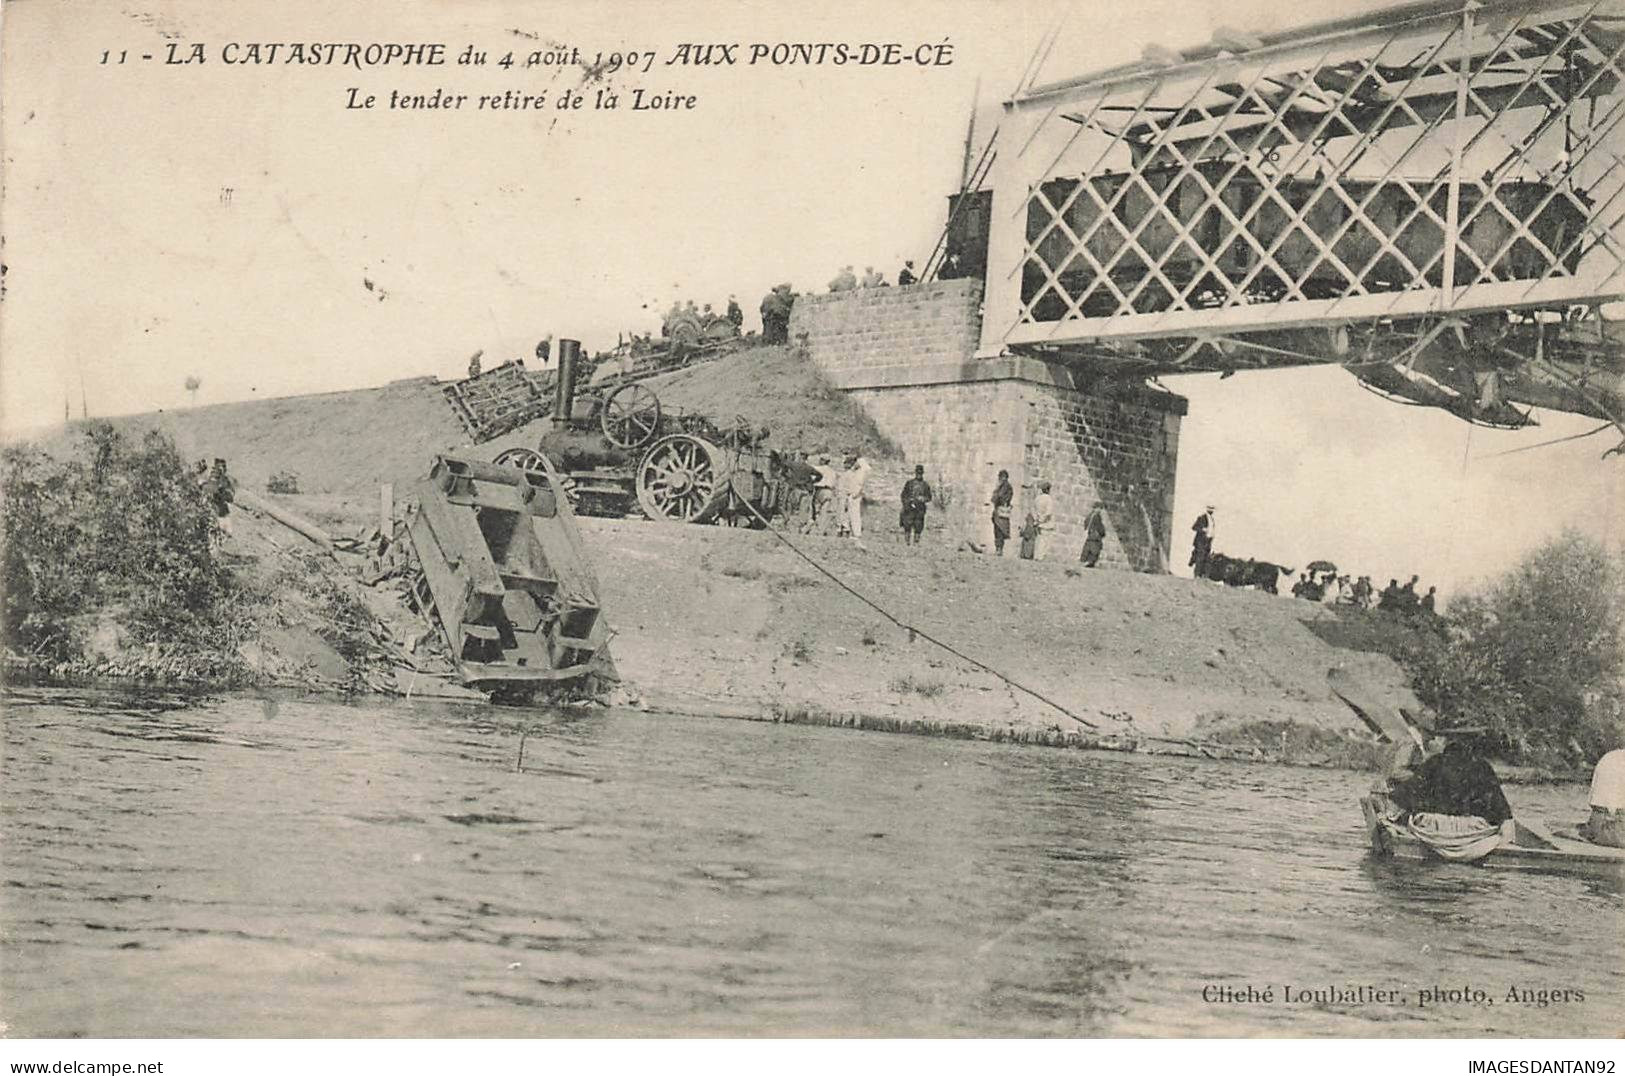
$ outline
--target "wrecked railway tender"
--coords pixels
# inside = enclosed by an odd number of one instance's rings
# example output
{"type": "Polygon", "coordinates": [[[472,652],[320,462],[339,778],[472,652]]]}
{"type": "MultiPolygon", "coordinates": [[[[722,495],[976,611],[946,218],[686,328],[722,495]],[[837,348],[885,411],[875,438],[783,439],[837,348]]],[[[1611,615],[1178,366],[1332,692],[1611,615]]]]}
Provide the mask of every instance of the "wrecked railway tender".
{"type": "Polygon", "coordinates": [[[421,570],[415,593],[419,606],[441,630],[462,683],[501,695],[528,695],[547,683],[576,679],[588,673],[608,634],[599,603],[597,582],[559,480],[550,468],[524,470],[448,455],[437,456],[407,519],[407,531],[421,570]]]}

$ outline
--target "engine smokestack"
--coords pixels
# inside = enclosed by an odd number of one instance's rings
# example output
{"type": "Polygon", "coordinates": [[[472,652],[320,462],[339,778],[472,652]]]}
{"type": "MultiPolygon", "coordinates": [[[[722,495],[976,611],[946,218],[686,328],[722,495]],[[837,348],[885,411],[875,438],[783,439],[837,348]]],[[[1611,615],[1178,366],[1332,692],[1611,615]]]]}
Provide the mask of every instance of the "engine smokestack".
{"type": "Polygon", "coordinates": [[[571,417],[577,370],[581,346],[579,341],[571,339],[559,339],[558,344],[558,365],[556,376],[553,421],[557,424],[567,423],[571,417]]]}

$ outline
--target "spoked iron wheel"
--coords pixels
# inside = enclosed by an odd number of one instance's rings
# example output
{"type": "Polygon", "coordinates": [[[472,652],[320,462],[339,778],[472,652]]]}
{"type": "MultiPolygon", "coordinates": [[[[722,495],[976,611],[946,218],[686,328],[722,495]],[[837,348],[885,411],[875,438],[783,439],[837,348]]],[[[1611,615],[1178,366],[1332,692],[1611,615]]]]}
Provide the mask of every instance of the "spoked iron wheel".
{"type": "Polygon", "coordinates": [[[640,506],[651,519],[681,522],[705,522],[714,512],[708,512],[719,490],[726,482],[720,456],[715,448],[704,440],[687,434],[674,434],[657,440],[647,451],[639,465],[636,478],[637,496],[640,506]]]}
{"type": "Polygon", "coordinates": [[[638,382],[618,388],[606,401],[600,413],[600,425],[607,439],[615,446],[625,450],[635,450],[643,447],[653,440],[659,428],[661,414],[658,398],[653,391],[638,382]]]}
{"type": "Polygon", "coordinates": [[[536,450],[520,447],[503,450],[493,461],[496,465],[513,466],[536,475],[548,476],[557,481],[558,486],[562,489],[572,510],[578,509],[580,497],[576,490],[574,481],[556,470],[544,454],[536,450]]]}
{"type": "Polygon", "coordinates": [[[541,452],[520,446],[502,451],[493,461],[496,465],[513,466],[529,472],[545,474],[546,470],[541,452]]]}

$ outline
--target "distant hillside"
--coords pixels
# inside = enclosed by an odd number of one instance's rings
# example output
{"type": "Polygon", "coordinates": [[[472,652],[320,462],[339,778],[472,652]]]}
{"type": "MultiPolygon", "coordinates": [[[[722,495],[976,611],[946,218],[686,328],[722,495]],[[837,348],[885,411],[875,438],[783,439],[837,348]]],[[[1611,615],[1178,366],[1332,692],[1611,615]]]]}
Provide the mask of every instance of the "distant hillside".
{"type": "MultiPolygon", "coordinates": [[[[439,385],[427,378],[392,383],[381,388],[213,405],[111,419],[116,426],[129,429],[160,427],[172,435],[184,456],[226,459],[233,476],[259,490],[273,473],[290,471],[297,475],[303,492],[372,495],[383,481],[403,486],[424,476],[431,455],[467,443],[468,437],[444,399],[439,385]]],[[[82,423],[76,423],[44,441],[54,451],[67,445],[82,423]]]]}

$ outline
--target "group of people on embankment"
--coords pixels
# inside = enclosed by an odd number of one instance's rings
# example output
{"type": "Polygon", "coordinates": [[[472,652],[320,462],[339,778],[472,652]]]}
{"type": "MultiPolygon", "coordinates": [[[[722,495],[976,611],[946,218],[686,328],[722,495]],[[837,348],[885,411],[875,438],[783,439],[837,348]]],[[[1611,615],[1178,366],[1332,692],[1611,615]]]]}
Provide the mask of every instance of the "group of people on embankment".
{"type": "MultiPolygon", "coordinates": [[[[1366,574],[1356,578],[1338,572],[1337,567],[1328,561],[1319,560],[1308,563],[1291,588],[1291,595],[1302,600],[1370,609],[1410,616],[1430,618],[1436,615],[1437,587],[1429,587],[1425,594],[1418,594],[1419,576],[1414,575],[1402,586],[1393,578],[1379,594],[1366,574]]],[[[1216,552],[1214,546],[1217,527],[1216,506],[1208,505],[1192,524],[1192,547],[1188,562],[1194,577],[1236,586],[1252,586],[1276,594],[1278,575],[1291,576],[1293,568],[1251,558],[1242,559],[1216,552]]]]}
{"type": "MultiPolygon", "coordinates": [[[[1037,484],[1038,492],[1026,516],[1019,534],[1020,539],[1019,554],[1022,559],[1048,560],[1053,550],[1057,528],[1056,503],[1049,480],[1040,480],[1037,484]]],[[[1015,493],[1008,471],[1001,469],[991,499],[994,554],[1003,557],[1006,544],[1012,536],[1012,521],[1015,493]]],[[[1096,567],[1103,550],[1107,531],[1101,506],[1097,504],[1091,508],[1087,518],[1085,540],[1079,560],[1085,567],[1096,567]]]]}
{"type": "Polygon", "coordinates": [[[856,452],[845,455],[838,467],[833,454],[798,452],[783,465],[790,483],[792,500],[787,512],[792,528],[803,534],[845,537],[861,544],[863,533],[863,506],[865,490],[872,467],[867,458],[856,452]]]}

